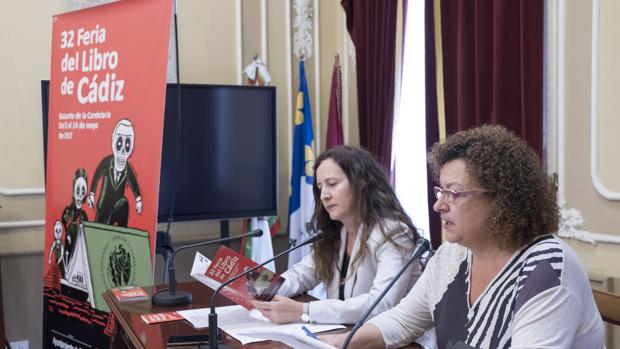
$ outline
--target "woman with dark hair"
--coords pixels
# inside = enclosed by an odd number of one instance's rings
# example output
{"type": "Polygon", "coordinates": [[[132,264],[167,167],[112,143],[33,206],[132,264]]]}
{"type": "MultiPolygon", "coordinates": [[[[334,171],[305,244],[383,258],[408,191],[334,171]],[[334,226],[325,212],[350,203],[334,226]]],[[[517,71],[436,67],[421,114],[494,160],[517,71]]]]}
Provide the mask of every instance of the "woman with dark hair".
{"type": "MultiPolygon", "coordinates": [[[[604,348],[602,321],[594,301],[586,273],[574,252],[561,240],[552,234],[558,230],[558,210],[554,188],[535,154],[525,142],[501,126],[483,126],[451,135],[443,144],[435,144],[429,154],[429,162],[439,186],[434,188],[437,199],[433,209],[441,215],[446,242],[442,244],[409,294],[394,308],[370,320],[353,337],[350,348],[372,348],[397,347],[412,341],[429,328],[435,326],[438,348],[604,348]]],[[[332,335],[321,338],[336,346],[341,345],[345,335],[332,335]]]]}
{"type": "MultiPolygon", "coordinates": [[[[254,302],[255,306],[268,318],[277,323],[300,322],[333,323],[355,323],[391,280],[394,275],[406,262],[418,237],[417,232],[410,219],[405,213],[392,189],[385,173],[369,152],[359,148],[348,146],[340,146],[326,151],[318,157],[314,166],[315,180],[313,187],[315,206],[313,217],[316,227],[324,233],[324,239],[313,244],[313,252],[282,275],[285,281],[277,296],[270,302],[254,302]],[[302,303],[288,298],[311,290],[321,282],[325,282],[328,299],[302,303]]],[[[393,288],[375,309],[376,314],[391,308],[408,292],[420,273],[419,264],[414,264],[409,272],[396,282],[393,288]]]]}

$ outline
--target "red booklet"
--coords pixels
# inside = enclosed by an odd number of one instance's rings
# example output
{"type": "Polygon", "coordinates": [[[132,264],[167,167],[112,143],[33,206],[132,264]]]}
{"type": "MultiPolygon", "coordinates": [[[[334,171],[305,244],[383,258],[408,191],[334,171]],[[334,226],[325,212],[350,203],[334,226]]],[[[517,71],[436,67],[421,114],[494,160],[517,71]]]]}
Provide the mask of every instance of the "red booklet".
{"type": "MultiPolygon", "coordinates": [[[[285,280],[281,276],[263,267],[261,267],[236,280],[226,287],[222,289],[221,294],[236,303],[248,309],[254,308],[251,303],[251,300],[255,300],[271,301],[285,280]]],[[[203,275],[219,283],[222,283],[239,274],[257,265],[257,263],[236,251],[224,246],[221,246],[203,275]]]]}
{"type": "Polygon", "coordinates": [[[181,320],[184,318],[175,311],[171,312],[155,313],[149,314],[145,314],[141,315],[142,320],[147,324],[150,324],[181,320]]]}
{"type": "Polygon", "coordinates": [[[149,299],[149,295],[141,287],[137,286],[121,286],[123,287],[114,288],[111,290],[114,295],[119,302],[140,301],[149,299]]]}

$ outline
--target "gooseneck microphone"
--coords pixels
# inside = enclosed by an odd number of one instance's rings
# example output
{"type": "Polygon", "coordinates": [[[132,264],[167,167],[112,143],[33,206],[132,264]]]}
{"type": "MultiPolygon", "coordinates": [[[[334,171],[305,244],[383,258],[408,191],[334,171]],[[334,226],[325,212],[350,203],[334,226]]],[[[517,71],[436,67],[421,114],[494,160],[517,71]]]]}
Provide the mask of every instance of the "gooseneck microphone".
{"type": "Polygon", "coordinates": [[[233,240],[240,239],[246,237],[258,237],[262,236],[263,232],[261,229],[256,229],[248,233],[230,237],[196,243],[182,246],[176,249],[170,258],[167,271],[168,271],[169,288],[155,292],[152,297],[152,302],[154,305],[166,307],[185,305],[191,303],[192,299],[192,296],[190,292],[180,290],[176,291],[176,286],[175,269],[173,264],[175,255],[180,251],[190,248],[207,245],[233,240]]]}
{"type": "Polygon", "coordinates": [[[430,249],[430,244],[428,240],[420,237],[416,242],[414,250],[406,264],[402,267],[368,309],[349,333],[344,342],[342,348],[347,349],[348,345],[357,331],[364,323],[378,304],[404,272],[413,262],[421,257],[424,253],[430,249]]]}
{"type": "MultiPolygon", "coordinates": [[[[218,334],[217,315],[215,308],[215,301],[217,296],[223,288],[242,277],[267,264],[268,263],[273,261],[281,256],[289,253],[303,246],[313,243],[322,239],[323,235],[322,231],[317,231],[307,239],[299,244],[288,249],[265,261],[223,282],[215,291],[212,296],[209,318],[209,338],[213,338],[216,339],[218,334]]],[[[209,349],[218,349],[218,340],[209,340],[209,349]]],[[[222,348],[233,348],[223,344],[222,348]]]]}

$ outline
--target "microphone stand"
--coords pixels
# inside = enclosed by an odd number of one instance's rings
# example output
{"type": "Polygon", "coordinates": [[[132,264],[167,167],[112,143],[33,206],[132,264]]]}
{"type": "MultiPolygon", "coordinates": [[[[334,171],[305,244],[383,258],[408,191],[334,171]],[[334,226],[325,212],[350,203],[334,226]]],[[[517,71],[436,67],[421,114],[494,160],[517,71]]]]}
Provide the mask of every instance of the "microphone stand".
{"type": "Polygon", "coordinates": [[[346,337],[342,347],[343,349],[347,348],[354,335],[357,331],[364,323],[369,316],[383,298],[408,267],[423,254],[430,249],[430,245],[429,241],[423,238],[419,238],[416,243],[415,248],[407,263],[402,267],[368,309],[363,315],[346,337]]]}
{"type": "Polygon", "coordinates": [[[191,293],[183,290],[176,290],[176,281],[174,264],[173,263],[175,255],[180,251],[190,248],[213,244],[226,241],[234,240],[246,237],[258,237],[262,236],[263,232],[261,229],[257,229],[248,233],[231,237],[216,239],[183,246],[179,247],[174,251],[169,259],[167,272],[168,270],[169,289],[157,291],[152,297],[152,302],[154,305],[166,307],[185,305],[191,303],[192,299],[191,293]]]}
{"type": "MultiPolygon", "coordinates": [[[[209,349],[218,349],[218,335],[217,314],[215,310],[215,301],[217,296],[223,288],[242,277],[248,274],[285,254],[287,254],[301,247],[322,239],[322,231],[318,231],[306,240],[295,246],[288,249],[265,261],[229,279],[221,284],[212,295],[208,329],[209,329],[209,349]]],[[[225,345],[221,347],[227,349],[232,347],[225,345]]]]}

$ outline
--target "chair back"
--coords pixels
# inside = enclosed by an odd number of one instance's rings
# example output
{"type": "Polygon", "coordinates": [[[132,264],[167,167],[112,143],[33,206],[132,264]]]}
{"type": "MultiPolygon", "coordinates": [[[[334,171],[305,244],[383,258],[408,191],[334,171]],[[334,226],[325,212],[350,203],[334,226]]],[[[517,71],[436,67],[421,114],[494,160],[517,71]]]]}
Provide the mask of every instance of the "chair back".
{"type": "Polygon", "coordinates": [[[611,323],[616,325],[620,325],[620,296],[615,294],[599,290],[593,289],[593,293],[596,304],[602,318],[606,322],[611,323]]]}

